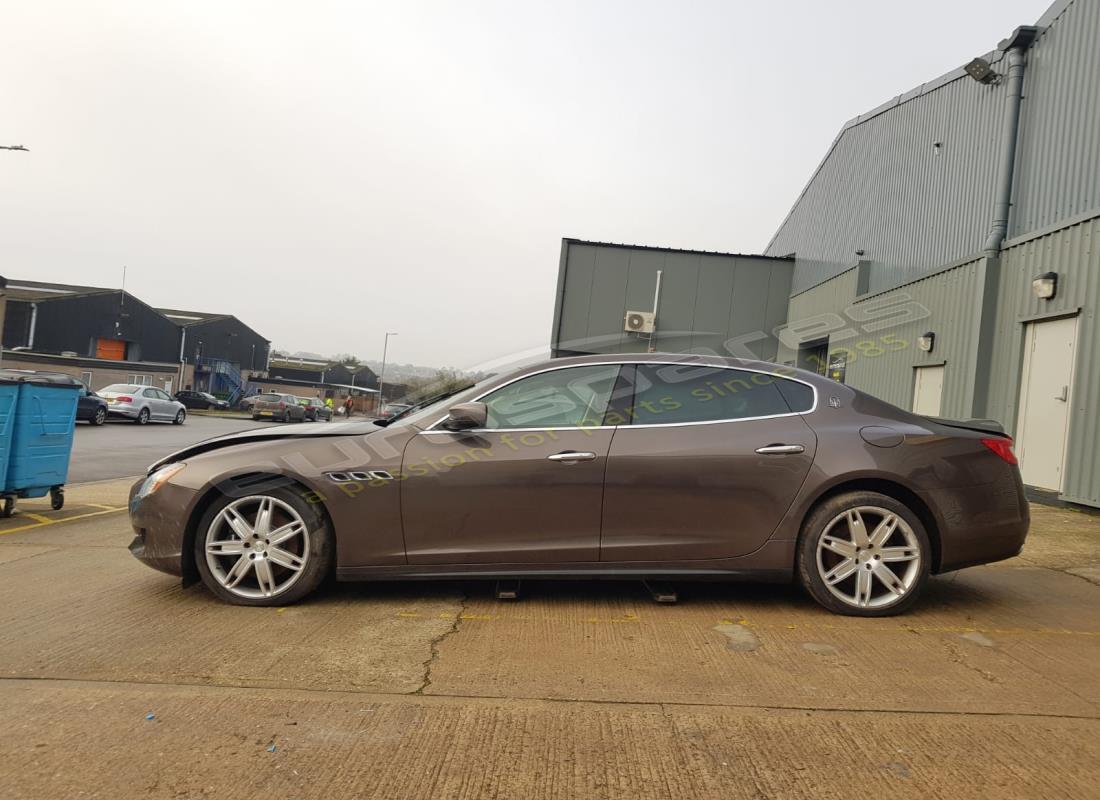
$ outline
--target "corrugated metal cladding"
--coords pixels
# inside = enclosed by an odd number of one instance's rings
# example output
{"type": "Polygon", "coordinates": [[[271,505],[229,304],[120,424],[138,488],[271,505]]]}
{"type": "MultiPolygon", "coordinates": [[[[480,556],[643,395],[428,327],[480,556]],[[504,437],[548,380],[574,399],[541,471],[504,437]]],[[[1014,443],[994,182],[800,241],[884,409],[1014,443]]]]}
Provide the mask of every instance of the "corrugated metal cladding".
{"type": "Polygon", "coordinates": [[[822,314],[836,314],[843,320],[845,333],[830,335],[829,353],[845,352],[847,359],[845,383],[905,409],[911,409],[915,367],[944,365],[944,383],[941,414],[946,416],[971,417],[977,343],[975,311],[981,305],[982,258],[888,292],[856,298],[856,270],[851,270],[791,299],[790,324],[822,314]],[[933,352],[927,353],[917,348],[917,338],[930,331],[936,334],[933,352]]]}
{"type": "Polygon", "coordinates": [[[1026,320],[1078,313],[1077,352],[1064,479],[1063,496],[1066,500],[1100,506],[1100,327],[1096,313],[1100,305],[1100,215],[1090,220],[1009,248],[1002,254],[997,326],[994,343],[989,412],[1011,431],[1016,429],[1026,320]],[[1034,277],[1049,271],[1058,272],[1057,296],[1047,301],[1039,300],[1032,293],[1031,284],[1034,277]]]}
{"type": "MultiPolygon", "coordinates": [[[[801,330],[806,321],[811,321],[823,314],[834,314],[841,315],[855,300],[857,284],[857,268],[854,267],[829,280],[790,298],[787,321],[793,327],[792,331],[801,330]]],[[[782,363],[795,364],[796,352],[781,339],[778,346],[777,361],[782,363]]]]}
{"type": "Polygon", "coordinates": [[[765,252],[770,255],[797,253],[798,261],[793,282],[794,291],[800,291],[853,266],[860,257],[872,262],[870,290],[888,288],[980,250],[988,228],[993,205],[1004,87],[986,87],[964,77],[844,130],[823,164],[765,252]]]}
{"type": "Polygon", "coordinates": [[[1100,207],[1100,31],[1100,4],[1094,0],[1077,0],[1067,6],[1045,31],[1029,53],[1017,156],[1017,171],[1010,234],[1014,236],[1038,230],[1069,217],[1100,207]]]}
{"type": "MultiPolygon", "coordinates": [[[[668,250],[563,240],[558,309],[552,348],[556,353],[575,352],[593,353],[646,352],[650,341],[623,330],[625,312],[652,310],[657,270],[664,270],[656,344],[658,350],[676,352],[708,350],[723,354],[729,338],[767,332],[785,322],[793,262],[782,259],[668,250]]],[[[747,347],[762,359],[775,358],[774,338],[763,336],[746,341],[747,347]]]]}
{"type": "MultiPolygon", "coordinates": [[[[980,85],[958,70],[846,125],[765,252],[770,255],[798,254],[793,286],[796,293],[852,267],[860,249],[871,262],[870,291],[886,290],[979,252],[991,224],[1006,87],[980,85]]],[[[1058,1],[1062,7],[1029,52],[1011,233],[1017,236],[1100,206],[1100,90],[1100,4],[1094,0],[1058,1]]]]}
{"type": "Polygon", "coordinates": [[[860,313],[873,303],[876,310],[887,307],[895,310],[888,316],[856,324],[865,331],[859,338],[839,344],[853,350],[855,358],[848,365],[846,383],[905,409],[912,408],[915,367],[944,365],[944,382],[940,415],[950,417],[971,417],[978,341],[975,314],[981,303],[983,258],[918,281],[896,290],[861,300],[852,306],[858,321],[866,318],[860,313]],[[904,307],[917,318],[871,331],[865,329],[895,318],[904,307]],[[917,339],[927,331],[935,334],[933,352],[924,352],[917,347],[917,339]],[[864,347],[871,355],[859,351],[860,342],[875,342],[874,348],[864,347]]]}

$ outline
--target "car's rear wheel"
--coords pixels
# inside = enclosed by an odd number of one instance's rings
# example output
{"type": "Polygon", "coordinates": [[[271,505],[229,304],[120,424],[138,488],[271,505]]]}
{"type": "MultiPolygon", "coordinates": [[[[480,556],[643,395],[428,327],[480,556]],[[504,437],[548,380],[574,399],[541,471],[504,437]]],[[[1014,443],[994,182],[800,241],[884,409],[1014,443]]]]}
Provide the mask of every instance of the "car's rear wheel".
{"type": "Polygon", "coordinates": [[[144,425],[148,423],[150,418],[150,412],[148,408],[142,408],[139,412],[135,422],[140,425],[144,425]]]}
{"type": "Polygon", "coordinates": [[[93,425],[98,426],[105,424],[107,417],[107,410],[103,407],[97,408],[91,421],[93,425]]]}
{"type": "Polygon", "coordinates": [[[902,502],[878,492],[858,491],[832,497],[813,511],[804,525],[798,549],[798,571],[802,584],[816,601],[829,610],[839,614],[873,617],[902,613],[913,605],[927,581],[931,562],[931,549],[928,535],[918,516],[902,502]]]}
{"type": "Polygon", "coordinates": [[[234,604],[258,606],[284,605],[295,602],[313,591],[328,573],[333,555],[333,534],[322,514],[293,490],[281,488],[242,498],[224,498],[209,509],[199,523],[194,555],[202,581],[219,598],[234,604]]]}

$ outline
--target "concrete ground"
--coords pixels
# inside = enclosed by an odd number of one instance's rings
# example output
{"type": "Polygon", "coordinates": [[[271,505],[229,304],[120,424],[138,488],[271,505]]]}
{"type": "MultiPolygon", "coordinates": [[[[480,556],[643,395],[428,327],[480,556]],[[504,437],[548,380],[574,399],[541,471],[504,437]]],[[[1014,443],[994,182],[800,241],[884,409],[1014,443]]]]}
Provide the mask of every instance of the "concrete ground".
{"type": "Polygon", "coordinates": [[[337,584],[299,606],[274,609],[234,608],[140,565],[126,553],[125,480],[71,487],[67,508],[55,515],[40,501],[23,501],[19,517],[0,521],[0,792],[4,798],[332,798],[840,798],[886,796],[893,798],[1096,798],[1100,785],[1100,517],[1035,506],[1033,533],[1023,557],[934,579],[916,611],[897,619],[865,620],[829,616],[792,587],[740,584],[682,584],[678,606],[655,605],[636,583],[530,583],[519,602],[497,602],[488,583],[337,584]]]}

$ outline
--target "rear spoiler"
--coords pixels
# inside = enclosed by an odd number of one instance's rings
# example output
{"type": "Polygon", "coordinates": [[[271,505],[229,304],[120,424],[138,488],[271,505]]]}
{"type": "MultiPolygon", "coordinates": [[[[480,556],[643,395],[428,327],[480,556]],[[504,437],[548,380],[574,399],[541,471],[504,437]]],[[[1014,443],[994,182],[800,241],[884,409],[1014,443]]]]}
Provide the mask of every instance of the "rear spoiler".
{"type": "Polygon", "coordinates": [[[977,419],[959,420],[930,416],[926,416],[925,418],[940,425],[986,433],[991,433],[1003,436],[1008,436],[1003,426],[997,421],[990,419],[977,419]]]}

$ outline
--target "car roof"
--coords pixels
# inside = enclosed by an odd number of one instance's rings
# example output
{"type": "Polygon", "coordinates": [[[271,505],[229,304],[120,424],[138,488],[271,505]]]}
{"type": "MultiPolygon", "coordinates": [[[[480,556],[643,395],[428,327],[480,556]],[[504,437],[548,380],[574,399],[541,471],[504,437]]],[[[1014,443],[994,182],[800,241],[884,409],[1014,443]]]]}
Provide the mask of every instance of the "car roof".
{"type": "Polygon", "coordinates": [[[591,364],[620,364],[645,363],[676,364],[738,368],[779,374],[800,380],[818,387],[835,382],[820,374],[792,366],[756,359],[748,359],[715,354],[656,352],[652,353],[617,353],[568,356],[543,360],[509,371],[502,371],[493,378],[514,378],[528,372],[533,373],[556,367],[591,364]]]}

